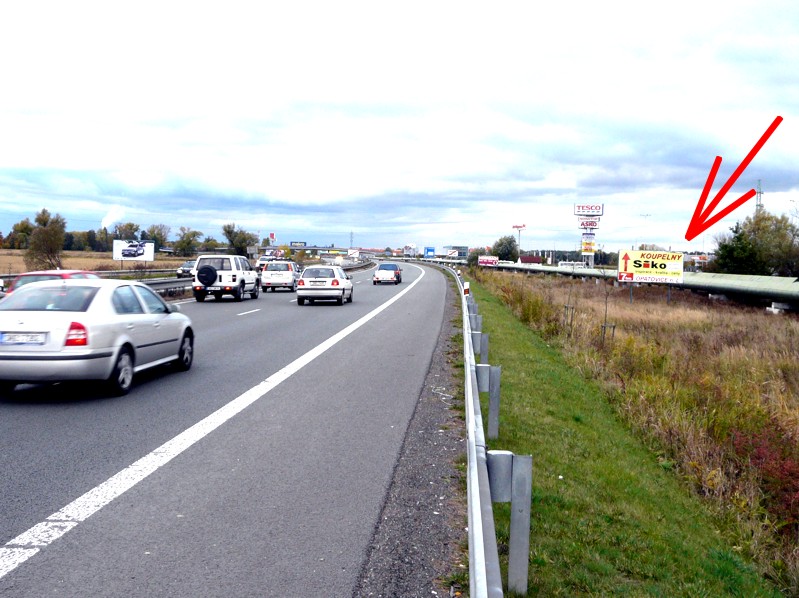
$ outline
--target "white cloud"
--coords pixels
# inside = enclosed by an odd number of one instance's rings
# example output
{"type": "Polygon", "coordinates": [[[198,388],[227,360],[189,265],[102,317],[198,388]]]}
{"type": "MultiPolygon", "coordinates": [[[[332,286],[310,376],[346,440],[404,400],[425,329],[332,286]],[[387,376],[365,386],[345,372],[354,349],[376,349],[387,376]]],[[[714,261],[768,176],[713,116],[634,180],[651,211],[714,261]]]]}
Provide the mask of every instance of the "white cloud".
{"type": "Polygon", "coordinates": [[[234,220],[262,227],[298,231],[368,231],[379,203],[384,221],[397,223],[377,244],[470,242],[503,236],[518,217],[541,223],[521,239],[572,242],[571,203],[588,198],[610,206],[599,233],[613,243],[628,240],[637,214],[658,211],[646,228],[662,244],[680,243],[714,156],[724,156],[723,177],[737,165],[778,113],[786,119],[741,179],[742,188],[762,178],[774,206],[789,206],[799,184],[794,166],[798,158],[799,83],[792,74],[799,59],[799,5],[787,1],[700,3],[683,0],[657,6],[633,1],[542,3],[409,2],[393,5],[370,2],[305,3],[267,2],[140,2],[135,5],[80,1],[14,3],[0,9],[0,57],[4,55],[4,92],[0,99],[0,193],[15,201],[0,208],[0,230],[6,230],[24,214],[32,217],[45,201],[82,224],[102,221],[110,205],[119,206],[129,219],[180,222],[218,237],[213,227],[234,220]],[[438,208],[435,212],[415,208],[421,197],[438,208]]]}

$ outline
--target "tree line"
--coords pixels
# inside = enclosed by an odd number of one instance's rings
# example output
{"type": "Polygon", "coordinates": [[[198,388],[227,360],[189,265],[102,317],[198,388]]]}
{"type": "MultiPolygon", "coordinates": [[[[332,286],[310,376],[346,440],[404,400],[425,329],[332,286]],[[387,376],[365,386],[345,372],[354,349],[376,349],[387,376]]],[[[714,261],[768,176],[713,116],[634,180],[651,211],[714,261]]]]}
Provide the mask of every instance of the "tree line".
{"type": "MultiPolygon", "coordinates": [[[[52,215],[47,209],[43,209],[35,215],[33,222],[27,218],[13,225],[11,230],[5,237],[0,231],[0,244],[3,248],[24,250],[24,259],[26,267],[31,270],[62,268],[62,255],[64,251],[85,251],[108,252],[112,250],[114,240],[153,242],[156,253],[163,247],[170,247],[174,255],[189,257],[201,252],[228,251],[241,255],[247,255],[247,247],[259,244],[258,236],[232,223],[223,225],[222,230],[225,241],[220,241],[199,231],[186,227],[180,227],[176,240],[170,243],[168,239],[172,228],[165,224],[154,224],[143,230],[139,225],[132,222],[115,224],[112,230],[102,227],[96,230],[80,231],[67,231],[67,221],[59,214],[52,215]]],[[[269,246],[269,239],[262,239],[261,244],[269,246]]]]}
{"type": "MultiPolygon", "coordinates": [[[[710,272],[751,275],[799,277],[799,228],[787,215],[775,216],[761,207],[753,214],[716,237],[717,248],[714,257],[703,270],[710,272]]],[[[477,264],[479,255],[491,254],[502,260],[516,262],[520,255],[520,249],[513,234],[497,240],[489,250],[478,249],[471,252],[467,261],[469,266],[477,264]]],[[[595,256],[595,264],[613,266],[618,265],[618,254],[599,251],[595,256]]],[[[560,259],[581,260],[579,252],[554,252],[554,264],[560,259]]],[[[639,250],[664,249],[653,245],[640,245],[639,250]]]]}

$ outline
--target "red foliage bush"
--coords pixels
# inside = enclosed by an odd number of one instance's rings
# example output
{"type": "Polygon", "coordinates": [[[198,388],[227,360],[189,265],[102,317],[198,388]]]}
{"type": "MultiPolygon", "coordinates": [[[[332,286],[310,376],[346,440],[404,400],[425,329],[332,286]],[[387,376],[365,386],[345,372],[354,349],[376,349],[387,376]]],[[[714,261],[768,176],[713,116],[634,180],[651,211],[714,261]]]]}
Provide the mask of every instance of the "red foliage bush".
{"type": "Polygon", "coordinates": [[[764,507],[777,521],[778,526],[783,533],[796,535],[799,530],[799,451],[778,423],[771,421],[762,430],[754,432],[733,431],[732,442],[736,454],[744,463],[754,468],[759,474],[761,481],[760,485],[764,495],[764,507]]]}

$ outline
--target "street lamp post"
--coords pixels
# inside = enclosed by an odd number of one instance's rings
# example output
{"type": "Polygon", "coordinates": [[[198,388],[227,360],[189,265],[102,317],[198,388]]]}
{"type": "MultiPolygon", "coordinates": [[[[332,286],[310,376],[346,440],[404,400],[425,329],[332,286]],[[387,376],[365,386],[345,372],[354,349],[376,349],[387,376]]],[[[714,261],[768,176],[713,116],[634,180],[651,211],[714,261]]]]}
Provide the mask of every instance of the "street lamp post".
{"type": "Polygon", "coordinates": [[[525,229],[527,225],[523,224],[521,225],[513,225],[512,229],[516,229],[518,230],[519,242],[518,241],[519,247],[519,252],[521,256],[521,231],[525,229]]]}

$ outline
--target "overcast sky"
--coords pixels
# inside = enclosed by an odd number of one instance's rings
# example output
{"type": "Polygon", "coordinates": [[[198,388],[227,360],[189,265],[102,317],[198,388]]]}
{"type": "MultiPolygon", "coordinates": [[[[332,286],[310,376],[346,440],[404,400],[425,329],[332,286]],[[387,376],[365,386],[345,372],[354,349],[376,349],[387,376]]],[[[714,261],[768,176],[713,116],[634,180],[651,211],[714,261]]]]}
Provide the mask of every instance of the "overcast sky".
{"type": "Polygon", "coordinates": [[[232,2],[62,2],[5,2],[0,15],[0,232],[45,208],[66,218],[68,230],[90,230],[125,222],[170,225],[173,238],[182,225],[222,240],[221,225],[231,222],[263,237],[274,231],[279,244],[294,241],[364,247],[488,245],[523,224],[521,249],[574,249],[580,240],[575,203],[605,204],[596,243],[610,252],[644,242],[686,251],[712,249],[715,237],[754,211],[755,198],[689,244],[684,235],[716,155],[723,157],[711,198],[778,115],[785,118],[718,209],[760,183],[766,210],[791,215],[799,210],[799,5],[796,1],[548,2],[232,2]]]}

